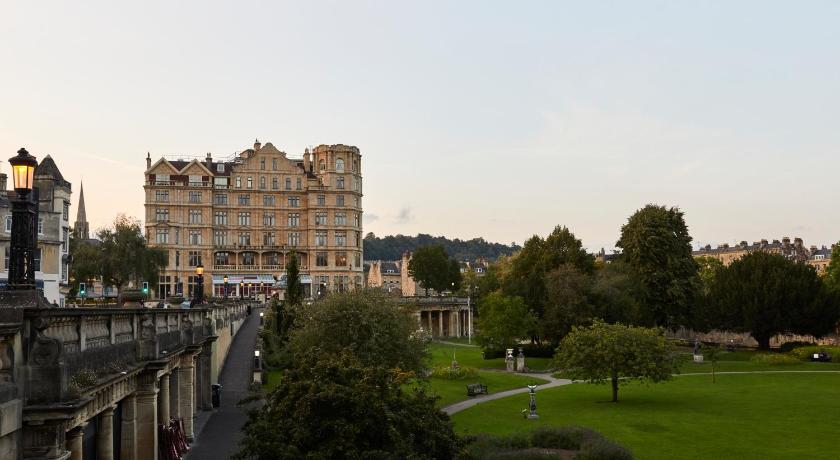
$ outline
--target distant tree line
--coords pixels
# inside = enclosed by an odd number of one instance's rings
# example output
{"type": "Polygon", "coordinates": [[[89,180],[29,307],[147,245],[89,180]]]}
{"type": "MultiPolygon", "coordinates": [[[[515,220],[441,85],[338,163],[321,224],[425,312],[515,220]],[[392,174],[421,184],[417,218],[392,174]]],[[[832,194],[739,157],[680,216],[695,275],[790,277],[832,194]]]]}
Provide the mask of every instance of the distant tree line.
{"type": "Polygon", "coordinates": [[[403,253],[407,251],[413,252],[422,247],[429,246],[441,246],[450,257],[460,261],[465,260],[474,260],[481,258],[493,261],[502,256],[510,255],[522,248],[514,243],[509,245],[488,242],[482,238],[476,238],[468,240],[457,239],[452,240],[442,236],[434,236],[426,234],[418,234],[417,236],[393,235],[382,237],[378,237],[372,233],[368,233],[364,239],[364,260],[397,260],[401,258],[403,253]]]}

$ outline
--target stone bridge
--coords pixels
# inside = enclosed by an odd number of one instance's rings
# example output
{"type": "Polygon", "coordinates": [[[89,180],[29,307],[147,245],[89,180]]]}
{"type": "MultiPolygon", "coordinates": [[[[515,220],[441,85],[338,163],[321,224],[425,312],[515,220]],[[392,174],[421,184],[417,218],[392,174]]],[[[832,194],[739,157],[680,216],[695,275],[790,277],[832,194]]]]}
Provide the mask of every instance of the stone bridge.
{"type": "Polygon", "coordinates": [[[404,297],[397,299],[397,303],[413,309],[419,323],[422,328],[436,338],[457,337],[464,337],[468,335],[470,330],[475,331],[474,317],[469,314],[470,306],[467,298],[453,297],[445,297],[404,297]]]}
{"type": "Polygon", "coordinates": [[[211,383],[215,383],[233,338],[250,310],[245,303],[225,303],[190,309],[103,308],[52,308],[33,292],[2,291],[0,295],[0,459],[120,459],[127,460],[158,459],[159,425],[173,418],[183,419],[184,433],[189,441],[194,435],[194,419],[198,412],[212,410],[211,383]]]}

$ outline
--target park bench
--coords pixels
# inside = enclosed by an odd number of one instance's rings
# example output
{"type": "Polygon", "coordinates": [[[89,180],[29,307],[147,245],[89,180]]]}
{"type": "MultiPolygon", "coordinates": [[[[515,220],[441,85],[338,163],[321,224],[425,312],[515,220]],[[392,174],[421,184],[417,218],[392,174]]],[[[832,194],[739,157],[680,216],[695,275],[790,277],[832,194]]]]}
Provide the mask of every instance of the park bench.
{"type": "Polygon", "coordinates": [[[467,384],[467,396],[471,396],[470,397],[482,394],[488,394],[487,386],[479,383],[474,384],[467,384]]]}
{"type": "Polygon", "coordinates": [[[813,362],[831,362],[832,360],[831,355],[823,351],[817,353],[813,353],[810,360],[813,362]]]}

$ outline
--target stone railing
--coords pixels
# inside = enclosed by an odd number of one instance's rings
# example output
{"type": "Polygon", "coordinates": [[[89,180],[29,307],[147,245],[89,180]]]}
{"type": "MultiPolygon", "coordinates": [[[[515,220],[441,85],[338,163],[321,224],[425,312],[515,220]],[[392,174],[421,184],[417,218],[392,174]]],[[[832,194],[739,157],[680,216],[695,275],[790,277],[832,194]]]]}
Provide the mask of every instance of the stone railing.
{"type": "Polygon", "coordinates": [[[26,395],[29,403],[52,403],[71,399],[76,396],[81,380],[88,383],[94,378],[105,378],[110,375],[128,372],[146,362],[162,359],[188,346],[201,344],[223,329],[230,328],[230,335],[240,325],[247,313],[245,304],[231,303],[188,309],[103,308],[89,309],[49,308],[25,309],[23,321],[23,369],[28,382],[26,395]]]}

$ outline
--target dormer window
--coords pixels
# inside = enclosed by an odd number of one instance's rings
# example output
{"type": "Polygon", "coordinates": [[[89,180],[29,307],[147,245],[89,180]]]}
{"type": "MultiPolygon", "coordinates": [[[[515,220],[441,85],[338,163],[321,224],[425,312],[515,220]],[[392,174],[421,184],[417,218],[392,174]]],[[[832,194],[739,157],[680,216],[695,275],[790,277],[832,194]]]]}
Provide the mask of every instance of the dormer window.
{"type": "Polygon", "coordinates": [[[224,164],[225,163],[218,163],[217,166],[217,172],[224,172],[225,169],[224,164]]]}
{"type": "Polygon", "coordinates": [[[343,173],[344,171],[344,160],[340,158],[336,159],[336,171],[340,173],[343,173]]]}

